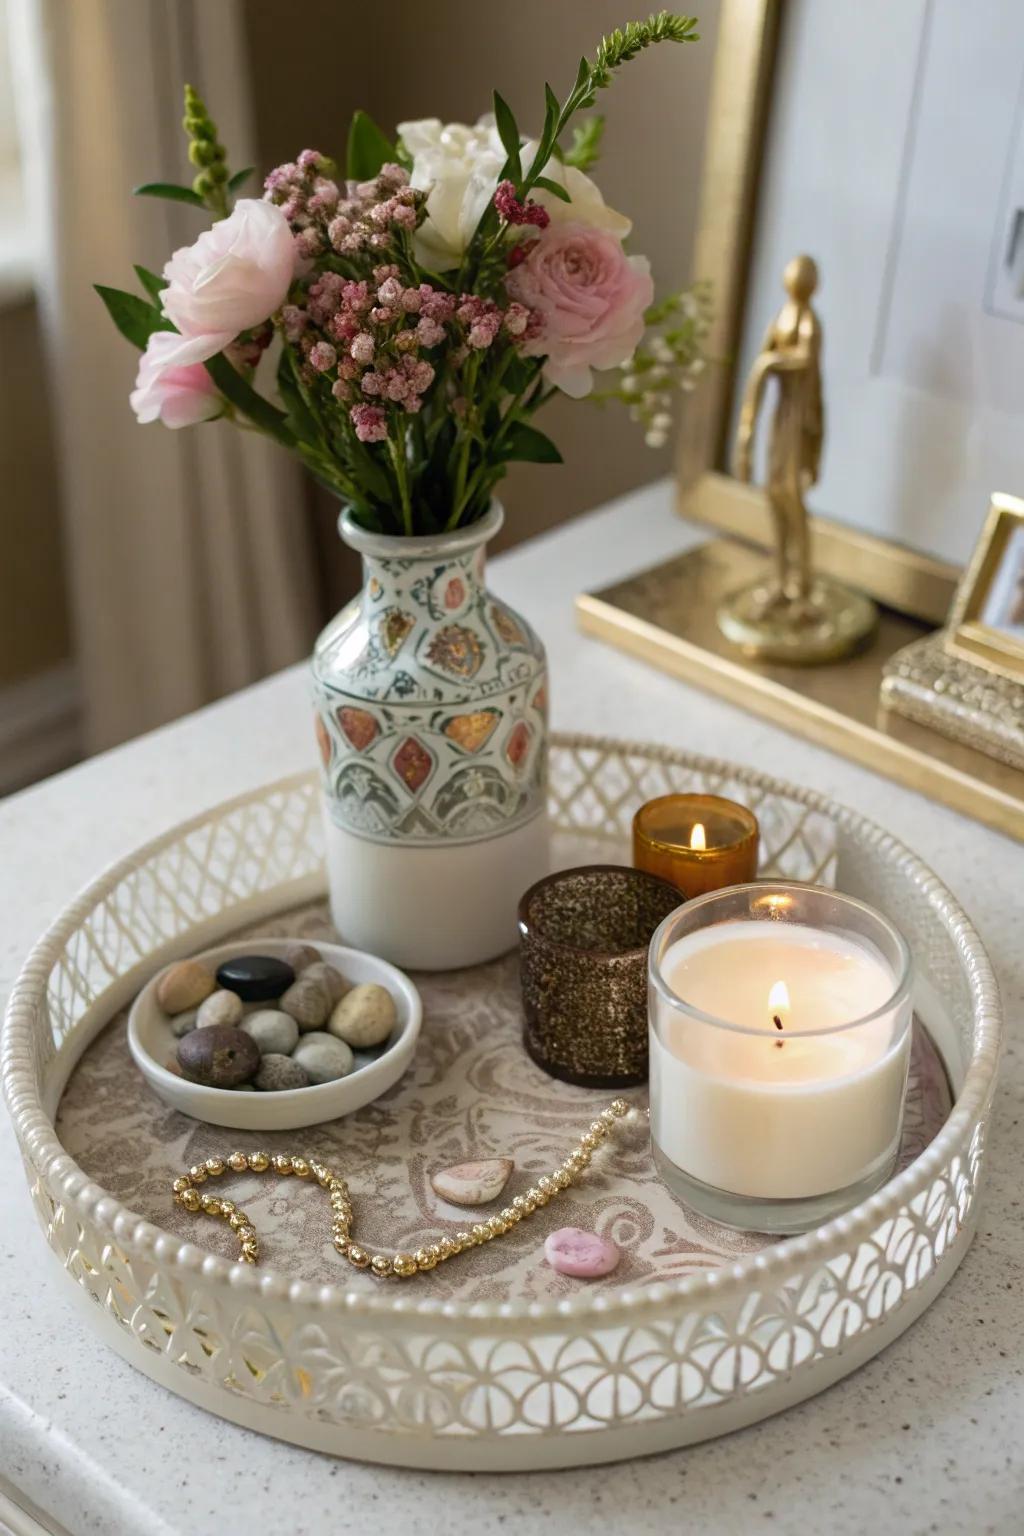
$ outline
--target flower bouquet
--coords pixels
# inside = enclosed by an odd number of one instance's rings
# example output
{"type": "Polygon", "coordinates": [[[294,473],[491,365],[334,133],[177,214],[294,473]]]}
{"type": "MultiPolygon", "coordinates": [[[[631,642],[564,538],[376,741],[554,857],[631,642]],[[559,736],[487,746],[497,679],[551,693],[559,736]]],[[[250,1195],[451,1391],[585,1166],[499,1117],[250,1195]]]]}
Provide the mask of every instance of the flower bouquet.
{"type": "Polygon", "coordinates": [[[604,37],[562,100],[547,85],[539,137],[525,138],[509,105],[495,92],[492,114],[471,127],[430,119],[400,124],[393,143],[364,112],[356,112],[348,137],[343,179],[331,158],[311,149],[268,174],[262,199],[233,199],[252,171],[232,173],[205,104],[187,87],[185,127],[196,175],[191,187],[151,183],[137,192],[181,200],[218,216],[193,245],[175,252],[160,275],[135,268],[146,297],[98,288],[115,324],[143,352],[131,403],[139,420],[176,428],[222,418],[268,435],[297,456],[343,502],[342,535],[364,554],[364,592],[322,634],[313,661],[317,733],[324,766],[334,914],[346,937],[407,964],[465,964],[508,947],[514,936],[515,899],[543,864],[546,694],[544,650],[525,622],[489,595],[483,584],[483,545],[501,523],[494,491],[513,461],[559,463],[561,455],[535,419],[554,394],[624,401],[654,447],[667,441],[674,393],[691,389],[702,366],[710,299],[700,286],[655,303],[648,261],[625,250],[631,220],[609,207],[589,174],[602,144],[601,116],[583,116],[622,65],[653,44],[695,41],[695,19],[663,12],[604,37]],[[501,839],[502,899],[495,896],[495,839],[501,839]],[[273,349],[275,388],[264,385],[273,349]]]}

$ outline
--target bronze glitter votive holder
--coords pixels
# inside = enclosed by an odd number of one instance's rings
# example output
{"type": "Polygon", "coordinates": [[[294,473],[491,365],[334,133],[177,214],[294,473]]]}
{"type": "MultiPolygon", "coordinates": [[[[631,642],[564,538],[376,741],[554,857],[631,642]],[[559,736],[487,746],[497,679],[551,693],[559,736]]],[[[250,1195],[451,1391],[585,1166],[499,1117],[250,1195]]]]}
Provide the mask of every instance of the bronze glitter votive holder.
{"type": "Polygon", "coordinates": [[[646,1082],[648,1071],[647,959],[649,942],[659,923],[682,903],[676,887],[643,871],[615,865],[591,865],[558,872],[539,881],[523,895],[519,907],[521,981],[524,1010],[524,1047],[535,1063],[551,1076],[585,1087],[621,1088],[646,1082]]]}

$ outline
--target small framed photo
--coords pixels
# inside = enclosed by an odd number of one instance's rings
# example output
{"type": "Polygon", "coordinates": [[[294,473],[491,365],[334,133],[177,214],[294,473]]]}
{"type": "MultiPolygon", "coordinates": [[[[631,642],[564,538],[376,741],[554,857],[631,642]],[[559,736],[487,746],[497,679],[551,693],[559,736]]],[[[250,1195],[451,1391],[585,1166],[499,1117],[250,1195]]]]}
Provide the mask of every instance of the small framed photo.
{"type": "Polygon", "coordinates": [[[1024,678],[1024,500],[998,493],[993,496],[986,521],[970,561],[959,584],[950,615],[946,650],[1007,677],[1024,678]]]}

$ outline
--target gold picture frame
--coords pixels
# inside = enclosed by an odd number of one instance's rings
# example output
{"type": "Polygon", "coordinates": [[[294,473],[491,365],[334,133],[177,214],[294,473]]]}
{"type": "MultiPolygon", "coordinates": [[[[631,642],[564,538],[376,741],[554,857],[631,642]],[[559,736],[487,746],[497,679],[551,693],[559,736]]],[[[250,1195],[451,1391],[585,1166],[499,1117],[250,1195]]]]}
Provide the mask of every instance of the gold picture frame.
{"type": "Polygon", "coordinates": [[[958,586],[949,621],[946,649],[949,653],[1012,679],[1024,679],[1024,500],[1002,493],[995,493],[969,564],[958,586]]]}
{"type": "MultiPolygon", "coordinates": [[[[756,214],[763,146],[776,70],[777,45],[785,0],[722,0],[712,80],[693,271],[714,276],[715,308],[706,348],[717,363],[690,401],[680,432],[677,456],[677,508],[682,517],[768,550],[773,542],[764,495],[732,477],[727,468],[727,443],[756,214]]],[[[934,626],[945,623],[961,572],[957,565],[822,516],[810,517],[812,563],[817,571],[860,589],[880,603],[934,626]]]]}

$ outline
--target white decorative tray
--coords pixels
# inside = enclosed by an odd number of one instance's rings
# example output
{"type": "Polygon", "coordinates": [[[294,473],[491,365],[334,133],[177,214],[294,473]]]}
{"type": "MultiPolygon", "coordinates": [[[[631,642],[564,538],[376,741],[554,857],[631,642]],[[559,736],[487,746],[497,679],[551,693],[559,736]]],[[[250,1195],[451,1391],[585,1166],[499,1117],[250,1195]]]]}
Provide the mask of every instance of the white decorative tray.
{"type": "Polygon", "coordinates": [[[688,753],[564,735],[552,743],[551,800],[558,863],[626,859],[631,813],[642,800],[671,789],[706,789],[748,802],[761,819],[765,873],[836,884],[891,913],[909,940],[920,974],[917,1097],[911,1096],[903,1168],[877,1196],[816,1232],[778,1244],[726,1234],[677,1207],[653,1177],[642,1142],[625,1140],[582,1184],[504,1239],[411,1282],[374,1282],[334,1258],[320,1192],[264,1179],[223,1187],[254,1213],[264,1261],[255,1269],[235,1264],[230,1232],[172,1206],[168,1180],[195,1158],[255,1144],[324,1156],[350,1179],[360,1231],[376,1243],[417,1247],[455,1217],[429,1194],[428,1169],[471,1149],[513,1153],[525,1177],[569,1145],[602,1096],[547,1079],[516,1046],[515,962],[424,980],[424,1034],[414,1068],[383,1100],[334,1125],[258,1138],[195,1123],[158,1104],[127,1063],[122,1010],[158,966],[242,931],[324,933],[319,797],[312,774],[282,781],[177,828],[112,869],[72,904],[34,950],[11,996],[0,1055],[3,1079],[40,1220],[85,1312],[103,1337],[144,1372],[203,1407],[261,1431],[332,1453],[413,1466],[501,1470],[598,1462],[693,1442],[755,1421],[823,1389],[876,1353],[919,1315],[954,1272],[973,1233],[1001,1036],[998,997],[986,956],[960,907],[915,855],[865,819],[806,790],[688,753]],[[619,1272],[589,1287],[542,1270],[536,1255],[544,1230],[569,1221],[611,1232],[627,1251],[619,1272]],[[953,1087],[953,1110],[938,1091],[937,1050],[953,1087]]]}

